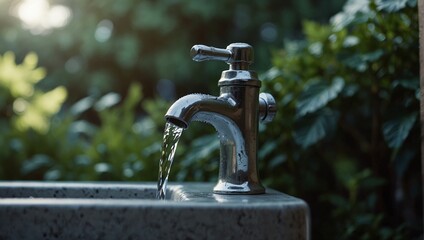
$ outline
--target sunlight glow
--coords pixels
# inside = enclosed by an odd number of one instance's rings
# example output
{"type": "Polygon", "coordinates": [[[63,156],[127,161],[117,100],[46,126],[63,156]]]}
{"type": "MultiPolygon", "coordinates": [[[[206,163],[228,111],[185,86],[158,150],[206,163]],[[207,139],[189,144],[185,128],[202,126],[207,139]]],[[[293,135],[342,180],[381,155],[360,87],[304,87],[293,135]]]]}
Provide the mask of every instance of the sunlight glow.
{"type": "Polygon", "coordinates": [[[61,5],[52,5],[46,0],[20,0],[15,6],[10,9],[11,15],[17,17],[21,20],[23,27],[28,29],[34,34],[44,34],[49,33],[52,28],[60,28],[66,26],[70,19],[72,14],[71,10],[67,6],[61,5]]]}

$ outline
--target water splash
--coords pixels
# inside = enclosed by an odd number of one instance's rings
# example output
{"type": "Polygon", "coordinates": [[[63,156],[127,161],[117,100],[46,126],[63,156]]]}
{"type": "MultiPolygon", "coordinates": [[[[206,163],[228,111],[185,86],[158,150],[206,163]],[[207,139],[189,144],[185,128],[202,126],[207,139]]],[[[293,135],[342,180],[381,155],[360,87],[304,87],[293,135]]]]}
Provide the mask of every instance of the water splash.
{"type": "Polygon", "coordinates": [[[166,187],[168,180],[169,175],[175,153],[176,147],[177,149],[178,142],[183,131],[183,129],[171,123],[167,122],[165,126],[161,155],[159,166],[159,174],[157,186],[158,186],[157,195],[156,195],[158,199],[165,199],[166,193],[166,187]]]}

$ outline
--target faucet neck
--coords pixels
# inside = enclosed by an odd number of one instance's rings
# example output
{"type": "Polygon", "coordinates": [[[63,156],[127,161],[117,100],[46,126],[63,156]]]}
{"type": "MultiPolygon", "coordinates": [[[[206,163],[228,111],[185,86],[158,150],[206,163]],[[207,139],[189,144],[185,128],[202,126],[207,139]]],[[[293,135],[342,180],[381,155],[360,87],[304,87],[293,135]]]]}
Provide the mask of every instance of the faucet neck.
{"type": "Polygon", "coordinates": [[[258,177],[257,164],[257,140],[259,116],[259,90],[261,83],[258,79],[256,72],[247,70],[237,70],[231,69],[222,72],[218,85],[220,89],[221,96],[230,96],[235,103],[236,109],[233,114],[228,116],[231,120],[232,124],[227,124],[231,127],[230,131],[217,130],[220,135],[220,155],[219,180],[214,189],[214,193],[231,194],[257,194],[264,193],[265,189],[261,184],[258,177]],[[229,133],[236,133],[232,138],[229,133]]]}

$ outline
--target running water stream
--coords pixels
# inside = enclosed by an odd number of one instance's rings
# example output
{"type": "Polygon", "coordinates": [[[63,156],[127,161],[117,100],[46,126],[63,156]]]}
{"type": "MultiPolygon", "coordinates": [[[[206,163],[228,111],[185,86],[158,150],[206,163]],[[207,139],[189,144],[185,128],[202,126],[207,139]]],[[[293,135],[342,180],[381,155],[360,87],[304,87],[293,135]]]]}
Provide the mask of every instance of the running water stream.
{"type": "Polygon", "coordinates": [[[166,195],[166,187],[168,180],[169,175],[175,153],[176,147],[177,149],[178,142],[183,131],[183,129],[171,123],[167,122],[165,126],[161,155],[159,166],[159,173],[157,187],[158,185],[157,195],[156,195],[158,199],[165,199],[166,195]]]}

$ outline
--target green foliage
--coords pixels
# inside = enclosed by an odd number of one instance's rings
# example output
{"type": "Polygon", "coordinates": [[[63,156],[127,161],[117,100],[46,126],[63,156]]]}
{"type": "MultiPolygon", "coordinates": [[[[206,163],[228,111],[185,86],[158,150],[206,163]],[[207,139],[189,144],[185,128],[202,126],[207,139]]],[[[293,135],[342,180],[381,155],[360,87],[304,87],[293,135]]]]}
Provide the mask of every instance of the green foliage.
{"type": "Polygon", "coordinates": [[[15,61],[15,57],[12,52],[8,52],[0,57],[0,107],[0,143],[3,146],[0,151],[0,156],[1,162],[0,175],[2,179],[10,179],[18,178],[33,170],[43,168],[51,163],[51,159],[43,154],[36,154],[37,151],[45,147],[46,142],[51,143],[48,134],[55,126],[55,116],[58,112],[67,95],[65,88],[61,86],[47,92],[36,88],[34,85],[44,78],[45,74],[45,69],[37,67],[38,58],[36,54],[32,53],[27,54],[22,63],[18,64],[15,61]]]}
{"type": "Polygon", "coordinates": [[[0,76],[2,105],[0,109],[1,133],[0,143],[4,146],[0,151],[1,162],[0,173],[0,179],[31,179],[64,180],[154,180],[157,176],[157,172],[151,169],[157,169],[157,161],[151,160],[159,158],[161,134],[156,130],[163,127],[163,121],[153,122],[157,110],[164,112],[165,104],[161,101],[154,102],[146,101],[145,105],[152,118],[136,119],[136,113],[142,99],[140,84],[134,84],[130,87],[126,99],[118,106],[121,97],[115,93],[109,93],[97,99],[93,97],[86,97],[58,115],[67,91],[62,86],[48,92],[44,92],[34,85],[44,77],[44,69],[36,67],[38,57],[32,53],[28,55],[20,66],[16,64],[12,53],[8,53],[0,58],[0,76]],[[83,114],[92,111],[98,116],[99,124],[95,125],[83,119],[83,114]],[[16,89],[15,83],[21,83],[25,88],[16,89]]]}
{"type": "MultiPolygon", "coordinates": [[[[12,53],[6,53],[0,60],[0,97],[2,101],[0,120],[1,137],[0,142],[4,147],[0,150],[0,179],[63,180],[79,180],[92,181],[96,180],[155,181],[157,178],[163,128],[165,124],[164,115],[170,103],[161,99],[143,99],[141,85],[135,82],[129,87],[124,100],[119,94],[111,92],[99,97],[89,96],[81,99],[69,107],[62,106],[66,91],[62,86],[45,93],[37,84],[45,76],[45,69],[35,67],[37,56],[31,52],[21,65],[16,64],[12,53]],[[15,83],[21,83],[26,87],[17,89],[15,83]],[[20,101],[25,101],[25,109],[21,110],[20,101]],[[87,116],[95,120],[90,122],[87,116]],[[143,115],[136,114],[142,110],[143,115]]],[[[203,180],[216,177],[218,161],[210,162],[210,155],[218,155],[218,143],[216,139],[213,145],[204,147],[217,137],[204,130],[202,126],[193,124],[193,129],[182,138],[176,157],[185,159],[173,169],[173,178],[180,180],[203,180]],[[211,174],[204,174],[206,162],[211,174]],[[198,137],[205,133],[206,137],[198,137]]]]}
{"type": "Polygon", "coordinates": [[[267,184],[304,198],[311,204],[313,235],[326,239],[409,239],[422,233],[420,163],[420,131],[417,119],[419,110],[419,84],[418,25],[416,1],[348,1],[343,10],[332,18],[330,25],[323,25],[308,21],[304,22],[305,41],[287,42],[283,50],[274,54],[274,67],[263,75],[265,87],[279,100],[279,113],[270,127],[262,131],[261,137],[274,140],[272,144],[265,142],[266,154],[260,157],[269,160],[262,164],[267,184]],[[404,212],[414,212],[413,216],[405,217],[404,212]],[[400,191],[403,195],[395,197],[400,191]],[[271,176],[282,176],[278,179],[271,176]],[[280,160],[274,160],[278,155],[280,160]]]}
{"type": "Polygon", "coordinates": [[[36,54],[32,53],[27,54],[22,63],[18,65],[15,62],[15,56],[12,52],[8,52],[0,57],[0,89],[1,97],[0,110],[3,116],[7,116],[13,119],[11,124],[18,129],[22,130],[31,129],[44,134],[49,128],[51,116],[58,112],[67,95],[67,92],[64,87],[58,87],[48,92],[39,91],[34,88],[35,84],[45,77],[45,69],[36,67],[38,59],[36,54]]]}

